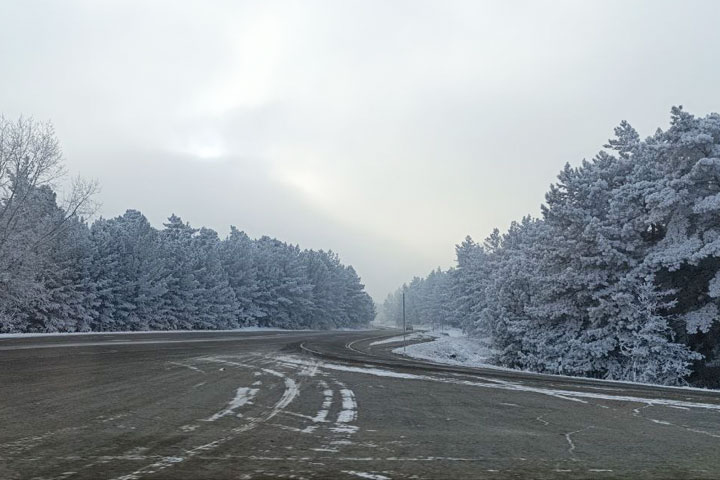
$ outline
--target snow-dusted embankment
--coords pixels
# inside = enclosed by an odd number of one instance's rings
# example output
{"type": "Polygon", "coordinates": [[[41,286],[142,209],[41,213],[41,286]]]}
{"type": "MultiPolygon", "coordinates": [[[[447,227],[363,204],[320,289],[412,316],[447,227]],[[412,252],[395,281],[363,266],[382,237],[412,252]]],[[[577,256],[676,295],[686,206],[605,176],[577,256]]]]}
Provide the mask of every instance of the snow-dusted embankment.
{"type": "Polygon", "coordinates": [[[393,353],[432,362],[471,367],[489,367],[500,368],[491,364],[490,357],[494,354],[484,339],[470,339],[457,329],[450,329],[444,332],[416,332],[411,340],[424,339],[433,340],[394,349],[393,353]]]}
{"type": "MultiPolygon", "coordinates": [[[[469,338],[458,329],[450,329],[443,333],[429,331],[419,332],[411,339],[408,335],[408,340],[428,340],[421,343],[393,348],[392,353],[430,362],[443,364],[472,367],[490,368],[509,371],[521,371],[529,373],[537,373],[527,370],[520,370],[496,365],[492,363],[492,357],[495,353],[489,346],[489,340],[481,338],[469,338]]],[[[684,386],[669,386],[621,380],[597,379],[586,377],[551,374],[543,374],[561,378],[581,378],[586,380],[627,385],[661,386],[665,388],[698,391],[707,391],[712,389],[684,386]]],[[[402,342],[402,336],[397,341],[402,342]]],[[[388,342],[386,340],[375,344],[388,342]]]]}

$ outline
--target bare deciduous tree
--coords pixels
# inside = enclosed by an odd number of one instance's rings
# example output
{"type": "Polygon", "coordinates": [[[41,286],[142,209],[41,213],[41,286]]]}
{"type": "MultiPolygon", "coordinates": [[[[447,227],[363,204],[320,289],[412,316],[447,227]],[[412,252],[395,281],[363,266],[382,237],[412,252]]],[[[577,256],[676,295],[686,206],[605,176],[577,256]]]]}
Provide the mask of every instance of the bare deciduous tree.
{"type": "Polygon", "coordinates": [[[66,174],[61,150],[52,125],[24,118],[12,121],[0,116],[0,302],[5,305],[6,314],[13,311],[7,307],[35,294],[38,275],[43,270],[43,256],[47,254],[48,245],[68,228],[76,218],[92,214],[96,207],[92,199],[98,189],[97,182],[76,178],[71,181],[65,198],[58,205],[54,191],[66,174]]]}
{"type": "MultiPolygon", "coordinates": [[[[0,115],[0,255],[23,222],[21,216],[32,194],[42,186],[56,187],[56,183],[66,175],[62,154],[53,126],[48,122],[37,122],[32,119],[21,118],[16,121],[10,121],[0,115]]],[[[35,247],[60,232],[69,219],[94,213],[96,206],[92,199],[98,188],[97,182],[84,180],[77,176],[72,182],[67,196],[60,206],[63,213],[61,217],[47,226],[47,231],[40,232],[40,237],[26,247],[35,247]]]]}

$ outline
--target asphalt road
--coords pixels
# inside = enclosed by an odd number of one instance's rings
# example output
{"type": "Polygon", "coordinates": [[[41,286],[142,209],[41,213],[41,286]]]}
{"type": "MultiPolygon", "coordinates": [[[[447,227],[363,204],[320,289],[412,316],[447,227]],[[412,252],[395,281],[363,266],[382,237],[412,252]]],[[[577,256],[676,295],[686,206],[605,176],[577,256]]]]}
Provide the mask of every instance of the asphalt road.
{"type": "Polygon", "coordinates": [[[403,359],[389,353],[397,344],[370,345],[388,332],[353,332],[161,333],[0,339],[0,479],[217,479],[272,478],[386,479],[535,478],[720,478],[720,393],[590,381],[495,370],[452,368],[403,359]]]}

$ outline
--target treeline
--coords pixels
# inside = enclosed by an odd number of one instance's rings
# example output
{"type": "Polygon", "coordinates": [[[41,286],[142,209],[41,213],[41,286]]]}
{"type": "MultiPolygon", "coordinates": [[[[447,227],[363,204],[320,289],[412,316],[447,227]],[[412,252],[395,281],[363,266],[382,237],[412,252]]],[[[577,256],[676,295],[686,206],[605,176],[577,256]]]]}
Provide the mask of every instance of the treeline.
{"type": "Polygon", "coordinates": [[[443,271],[439,268],[431,271],[426,278],[415,277],[407,284],[388,295],[381,308],[377,319],[377,323],[403,327],[403,292],[405,296],[405,309],[406,323],[411,326],[431,327],[435,329],[441,329],[445,327],[461,327],[459,312],[455,312],[456,301],[453,295],[453,284],[454,280],[451,276],[454,270],[443,271]]]}
{"type": "Polygon", "coordinates": [[[161,230],[155,229],[139,211],[129,210],[118,218],[97,220],[90,225],[81,217],[92,210],[91,200],[97,188],[93,183],[75,181],[65,201],[59,201],[52,185],[64,173],[60,149],[51,126],[28,120],[13,122],[0,118],[0,332],[53,332],[182,329],[229,329],[246,326],[293,328],[328,328],[365,326],[375,318],[375,307],[354,269],[343,265],[334,252],[307,250],[267,237],[254,240],[232,226],[229,236],[221,240],[215,231],[205,228],[195,229],[173,214],[161,230]]]}
{"type": "MultiPolygon", "coordinates": [[[[544,372],[668,384],[690,383],[701,386],[720,386],[720,322],[717,315],[720,302],[720,114],[697,118],[679,108],[673,108],[670,128],[643,140],[626,121],[615,129],[615,136],[592,161],[583,161],[579,167],[565,166],[545,197],[541,218],[523,218],[502,235],[497,229],[481,244],[469,238],[456,247],[457,266],[446,272],[434,271],[425,279],[416,279],[405,287],[409,313],[415,309],[413,321],[457,324],[472,335],[488,337],[497,352],[495,362],[504,366],[544,372]]],[[[398,322],[400,290],[386,299],[382,314],[391,321],[398,322]]]]}

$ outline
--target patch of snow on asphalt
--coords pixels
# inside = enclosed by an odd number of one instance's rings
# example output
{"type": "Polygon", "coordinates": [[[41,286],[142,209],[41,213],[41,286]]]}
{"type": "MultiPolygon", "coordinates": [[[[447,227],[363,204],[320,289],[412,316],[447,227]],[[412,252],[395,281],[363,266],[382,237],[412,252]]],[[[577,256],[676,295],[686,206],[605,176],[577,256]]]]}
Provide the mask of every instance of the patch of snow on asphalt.
{"type": "Polygon", "coordinates": [[[347,474],[357,476],[357,477],[369,480],[389,480],[391,478],[383,475],[364,472],[350,471],[342,471],[347,474]]]}
{"type": "MultiPolygon", "coordinates": [[[[720,410],[720,404],[706,403],[659,398],[647,398],[625,395],[618,395],[581,391],[527,386],[519,383],[478,377],[481,381],[462,380],[450,377],[407,373],[372,367],[358,367],[325,362],[318,363],[319,368],[378,376],[383,377],[444,383],[494,389],[529,392],[556,397],[564,400],[587,403],[584,399],[603,400],[640,403],[649,406],[670,406],[716,410],[720,410]]],[[[281,356],[277,359],[288,364],[306,365],[308,361],[290,356],[281,356]]]]}
{"type": "Polygon", "coordinates": [[[332,405],[333,395],[333,390],[329,389],[327,383],[321,380],[320,384],[324,387],[323,394],[324,398],[320,409],[312,420],[314,423],[321,422],[325,422],[330,410],[332,405]]]}
{"type": "MultiPolygon", "coordinates": [[[[321,362],[317,365],[321,368],[356,373],[367,374],[384,377],[408,379],[423,379],[424,377],[419,375],[392,371],[383,369],[368,367],[357,367],[331,363],[321,362]]],[[[277,357],[279,361],[293,365],[303,365],[307,364],[307,361],[296,357],[282,355],[277,357]]]]}
{"type": "Polygon", "coordinates": [[[235,397],[229,402],[227,407],[221,411],[216,413],[207,419],[205,420],[211,422],[228,415],[235,414],[237,416],[241,416],[241,414],[236,414],[235,410],[240,407],[250,402],[255,396],[259,390],[245,387],[241,387],[237,389],[235,397]]]}
{"type": "Polygon", "coordinates": [[[353,421],[357,418],[357,404],[355,400],[354,392],[346,388],[341,388],[342,404],[343,409],[339,412],[337,420],[338,423],[349,423],[353,421]]]}

